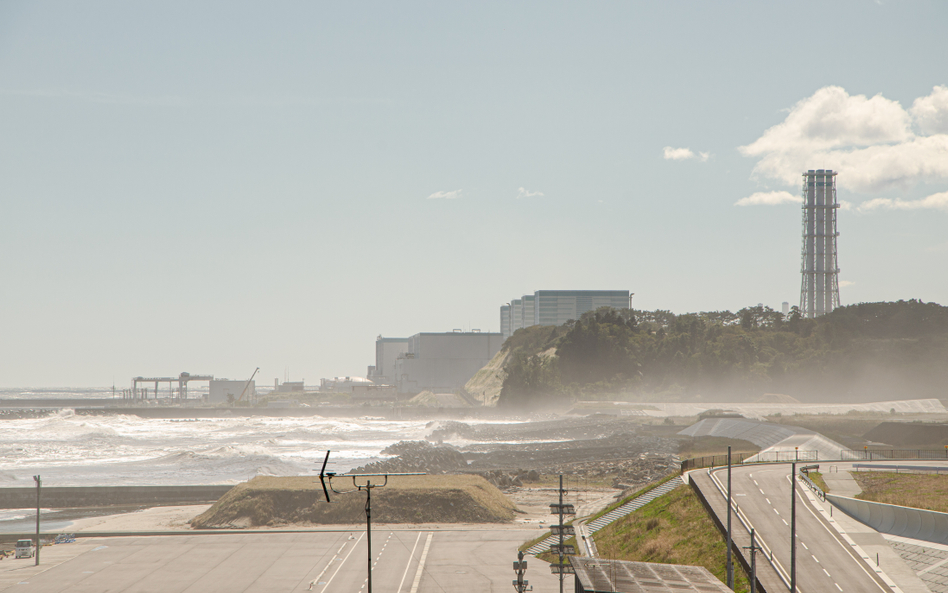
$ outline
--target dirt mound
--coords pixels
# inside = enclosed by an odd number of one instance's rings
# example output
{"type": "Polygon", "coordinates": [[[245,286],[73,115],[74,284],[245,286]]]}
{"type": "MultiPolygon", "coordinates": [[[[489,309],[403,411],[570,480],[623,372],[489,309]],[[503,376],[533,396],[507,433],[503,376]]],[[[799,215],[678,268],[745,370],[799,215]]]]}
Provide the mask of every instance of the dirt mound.
{"type": "MultiPolygon", "coordinates": [[[[362,523],[364,519],[365,494],[358,492],[332,496],[332,504],[326,504],[318,479],[306,477],[259,477],[234,487],[207,511],[191,520],[192,527],[198,529],[240,527],[273,526],[289,524],[339,524],[362,523]]],[[[380,523],[492,523],[508,522],[513,519],[516,508],[502,493],[480,476],[466,475],[462,476],[419,476],[390,478],[387,486],[372,491],[373,521],[380,523]]],[[[347,478],[332,481],[337,488],[352,489],[352,480],[347,478]]]]}
{"type": "Polygon", "coordinates": [[[905,448],[914,449],[925,448],[942,449],[944,445],[948,445],[948,424],[941,424],[914,422],[882,422],[877,426],[865,433],[864,438],[877,443],[882,443],[897,448],[905,448]]]}

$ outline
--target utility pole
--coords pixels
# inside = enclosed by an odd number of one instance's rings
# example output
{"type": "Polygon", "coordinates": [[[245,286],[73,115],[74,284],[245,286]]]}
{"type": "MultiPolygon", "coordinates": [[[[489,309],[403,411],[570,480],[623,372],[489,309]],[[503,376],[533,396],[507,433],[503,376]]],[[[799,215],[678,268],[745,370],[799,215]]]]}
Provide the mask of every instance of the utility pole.
{"type": "Polygon", "coordinates": [[[748,547],[743,547],[750,550],[751,558],[750,593],[756,593],[756,552],[761,549],[756,544],[755,529],[751,527],[751,545],[748,547]]]}
{"type": "Polygon", "coordinates": [[[796,559],[795,524],[795,512],[796,500],[795,491],[796,469],[796,462],[792,463],[791,478],[791,553],[790,576],[791,584],[790,589],[790,593],[796,593],[795,569],[796,559]]]}
{"type": "Polygon", "coordinates": [[[40,561],[40,515],[41,483],[41,475],[34,475],[33,478],[36,484],[36,530],[35,561],[35,565],[38,566],[40,561]]]}
{"type": "Polygon", "coordinates": [[[731,457],[731,446],[728,446],[727,459],[728,466],[727,479],[727,559],[726,563],[727,581],[727,585],[729,589],[734,590],[734,577],[732,555],[732,502],[731,479],[732,476],[731,467],[732,462],[731,457]]]}

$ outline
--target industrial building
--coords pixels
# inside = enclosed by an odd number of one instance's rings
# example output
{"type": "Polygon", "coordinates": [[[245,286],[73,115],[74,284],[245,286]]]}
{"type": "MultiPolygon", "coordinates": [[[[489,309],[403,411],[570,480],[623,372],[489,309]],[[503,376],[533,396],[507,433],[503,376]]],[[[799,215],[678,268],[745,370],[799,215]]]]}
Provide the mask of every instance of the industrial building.
{"type": "Polygon", "coordinates": [[[835,171],[821,170],[810,170],[803,174],[803,246],[802,250],[800,311],[804,318],[812,318],[829,313],[839,306],[839,296],[837,256],[837,212],[839,208],[836,192],[835,171]]]}
{"type": "Polygon", "coordinates": [[[408,351],[409,343],[409,338],[387,338],[379,335],[376,340],[375,348],[376,352],[374,366],[369,366],[367,378],[375,384],[396,385],[396,361],[398,356],[408,351]]]}
{"type": "Polygon", "coordinates": [[[253,403],[255,398],[255,381],[220,379],[213,379],[209,381],[209,390],[207,404],[233,403],[239,401],[253,403]]]}
{"type": "Polygon", "coordinates": [[[518,329],[535,325],[561,325],[570,320],[578,320],[582,314],[605,306],[620,309],[630,309],[630,290],[538,290],[532,295],[525,295],[519,299],[515,299],[508,305],[501,306],[501,332],[505,340],[518,329]]]}
{"type": "Polygon", "coordinates": [[[501,333],[491,333],[474,330],[470,332],[419,333],[408,338],[408,350],[399,355],[395,364],[396,387],[400,393],[418,393],[423,391],[442,392],[455,392],[461,389],[467,381],[486,365],[501,348],[503,337],[501,333]]]}

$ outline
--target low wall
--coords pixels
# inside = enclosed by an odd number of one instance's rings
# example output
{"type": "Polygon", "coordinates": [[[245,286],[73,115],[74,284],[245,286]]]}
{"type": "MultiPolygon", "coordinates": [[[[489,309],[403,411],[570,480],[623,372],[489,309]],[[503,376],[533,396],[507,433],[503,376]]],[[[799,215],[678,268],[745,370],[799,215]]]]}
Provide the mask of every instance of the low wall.
{"type": "MultiPolygon", "coordinates": [[[[161,506],[215,502],[234,486],[228,485],[187,485],[185,486],[131,486],[69,487],[42,487],[41,492],[41,507],[46,508],[64,508],[97,507],[120,505],[146,505],[161,506]]],[[[36,487],[19,487],[17,488],[0,488],[0,508],[13,509],[36,508],[36,487]]]]}
{"type": "Polygon", "coordinates": [[[826,494],[826,500],[850,516],[882,533],[948,545],[948,514],[939,512],[861,500],[832,494],[826,494]]]}

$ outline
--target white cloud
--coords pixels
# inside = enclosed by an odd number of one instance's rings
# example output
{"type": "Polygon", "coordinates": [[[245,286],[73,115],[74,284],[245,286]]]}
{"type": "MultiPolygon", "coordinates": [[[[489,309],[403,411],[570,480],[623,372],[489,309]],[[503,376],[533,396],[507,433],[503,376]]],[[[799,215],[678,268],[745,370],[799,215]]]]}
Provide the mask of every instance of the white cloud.
{"type": "Polygon", "coordinates": [[[462,189],[447,191],[439,191],[429,195],[427,199],[455,199],[461,197],[462,189]]]}
{"type": "Polygon", "coordinates": [[[948,87],[936,87],[931,95],[915,101],[911,115],[898,103],[879,95],[869,98],[862,95],[850,96],[840,87],[831,86],[820,89],[810,97],[802,100],[792,107],[784,121],[768,129],[753,143],[738,148],[743,155],[759,159],[753,170],[756,176],[777,179],[791,186],[799,185],[803,171],[817,168],[832,169],[840,172],[839,182],[855,192],[875,192],[893,188],[907,188],[921,181],[939,181],[948,179],[948,134],[940,133],[948,124],[948,87]],[[918,136],[911,131],[912,117],[923,134],[918,136]]]}
{"type": "Polygon", "coordinates": [[[664,159],[669,160],[682,160],[695,158],[695,153],[688,148],[674,148],[666,145],[663,150],[664,159]]]}
{"type": "Polygon", "coordinates": [[[699,160],[703,162],[707,162],[711,156],[710,152],[698,152],[699,160]]]}
{"type": "Polygon", "coordinates": [[[915,99],[911,111],[915,123],[922,132],[928,134],[948,134],[948,86],[935,86],[932,93],[928,96],[915,99]]]}
{"type": "Polygon", "coordinates": [[[842,280],[841,279],[838,283],[839,288],[842,288],[854,285],[856,284],[854,281],[842,280]]]}
{"type": "Polygon", "coordinates": [[[803,200],[801,196],[798,196],[786,191],[773,191],[769,192],[757,192],[748,197],[743,198],[734,203],[735,206],[770,205],[775,205],[787,203],[801,203],[803,200]]]}
{"type": "Polygon", "coordinates": [[[520,187],[518,191],[517,199],[533,197],[538,196],[543,197],[544,195],[543,193],[538,191],[532,192],[527,190],[523,187],[520,187]]]}
{"type": "Polygon", "coordinates": [[[948,211],[948,191],[934,194],[918,200],[909,200],[878,198],[870,200],[859,205],[858,209],[861,211],[868,211],[880,209],[901,210],[934,209],[948,211]]]}

